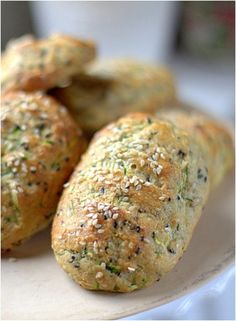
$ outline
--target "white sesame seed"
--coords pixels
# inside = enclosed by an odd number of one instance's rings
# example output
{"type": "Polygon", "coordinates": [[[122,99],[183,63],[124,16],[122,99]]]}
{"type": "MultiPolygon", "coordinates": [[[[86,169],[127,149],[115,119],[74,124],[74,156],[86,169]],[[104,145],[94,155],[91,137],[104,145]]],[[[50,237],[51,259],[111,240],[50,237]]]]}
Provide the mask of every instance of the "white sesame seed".
{"type": "Polygon", "coordinates": [[[104,204],[98,204],[98,210],[103,210],[104,208],[104,204]]]}
{"type": "Polygon", "coordinates": [[[136,188],[137,191],[141,189],[143,187],[140,185],[139,184],[136,188]]]}
{"type": "Polygon", "coordinates": [[[63,187],[66,188],[69,186],[69,182],[68,182],[64,184],[63,187]]]}
{"type": "Polygon", "coordinates": [[[134,245],[131,241],[128,246],[128,247],[132,249],[134,246],[134,245]]]}
{"type": "Polygon", "coordinates": [[[103,261],[101,264],[101,267],[105,269],[106,267],[106,265],[103,261]]]}
{"type": "Polygon", "coordinates": [[[119,208],[117,207],[113,207],[114,212],[115,211],[119,210],[119,208]]]}
{"type": "Polygon", "coordinates": [[[99,229],[102,225],[100,224],[92,224],[96,227],[95,228],[99,229]]]}
{"type": "Polygon", "coordinates": [[[145,162],[142,158],[140,161],[140,165],[142,168],[145,164],[145,162]]]}
{"type": "Polygon", "coordinates": [[[18,186],[17,187],[17,191],[19,192],[23,192],[24,191],[22,187],[18,186]]]}
{"type": "Polygon", "coordinates": [[[94,213],[96,214],[93,214],[92,218],[95,220],[96,219],[97,219],[98,214],[94,213]]]}
{"type": "Polygon", "coordinates": [[[151,184],[151,183],[147,181],[143,184],[146,186],[150,186],[151,184]]]}
{"type": "Polygon", "coordinates": [[[18,172],[17,171],[17,168],[13,168],[12,171],[14,173],[18,172]]]}
{"type": "Polygon", "coordinates": [[[88,218],[92,218],[94,214],[92,213],[88,213],[90,214],[86,214],[86,215],[88,218]]]}
{"type": "Polygon", "coordinates": [[[96,277],[95,275],[96,279],[99,279],[103,277],[103,273],[101,272],[97,272],[96,277]]]}
{"type": "Polygon", "coordinates": [[[161,152],[160,157],[165,160],[165,157],[163,153],[162,154],[161,152]]]}
{"type": "Polygon", "coordinates": [[[62,238],[62,236],[61,235],[56,238],[59,240],[63,239],[62,238]]]}
{"type": "Polygon", "coordinates": [[[144,242],[146,243],[150,243],[150,241],[146,238],[144,238],[144,242]]]}
{"type": "Polygon", "coordinates": [[[92,225],[96,226],[101,224],[96,224],[98,223],[98,219],[96,219],[92,221],[92,225]]]}
{"type": "Polygon", "coordinates": [[[114,220],[118,218],[119,214],[118,213],[115,213],[115,215],[114,213],[112,217],[114,220]]]}
{"type": "Polygon", "coordinates": [[[102,229],[100,229],[97,231],[99,234],[104,233],[104,230],[102,229]]]}
{"type": "Polygon", "coordinates": [[[18,158],[16,161],[15,159],[14,165],[17,166],[20,164],[20,160],[18,158]]]}
{"type": "Polygon", "coordinates": [[[135,268],[129,267],[128,266],[128,270],[132,272],[135,271],[135,268]]]}
{"type": "Polygon", "coordinates": [[[159,200],[165,200],[166,198],[166,196],[163,196],[159,197],[159,200]]]}
{"type": "Polygon", "coordinates": [[[129,198],[128,197],[124,197],[123,200],[124,202],[125,200],[125,202],[129,200],[129,198]]]}
{"type": "Polygon", "coordinates": [[[159,155],[160,154],[156,153],[152,156],[153,160],[157,161],[155,160],[158,160],[159,156],[159,155]]]}

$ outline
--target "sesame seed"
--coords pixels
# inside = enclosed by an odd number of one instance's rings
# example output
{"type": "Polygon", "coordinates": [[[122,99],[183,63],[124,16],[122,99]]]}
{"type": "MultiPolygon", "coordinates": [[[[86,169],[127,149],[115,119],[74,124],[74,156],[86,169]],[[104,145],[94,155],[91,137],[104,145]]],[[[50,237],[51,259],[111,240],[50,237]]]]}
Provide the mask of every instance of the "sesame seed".
{"type": "Polygon", "coordinates": [[[98,219],[96,219],[92,221],[92,225],[96,226],[101,224],[96,224],[98,223],[98,219]]]}
{"type": "Polygon", "coordinates": [[[112,218],[115,219],[117,219],[119,215],[120,214],[116,213],[114,214],[113,214],[112,218]]]}
{"type": "Polygon", "coordinates": [[[136,188],[137,191],[141,189],[143,187],[140,185],[139,184],[136,188]]]}
{"type": "Polygon", "coordinates": [[[150,243],[150,241],[146,238],[144,238],[144,242],[146,243],[150,243]]]}
{"type": "Polygon", "coordinates": [[[18,158],[16,161],[15,159],[14,165],[17,166],[20,164],[20,160],[18,158]]]}
{"type": "Polygon", "coordinates": [[[117,207],[114,207],[113,210],[116,211],[120,208],[117,207]]]}
{"type": "Polygon", "coordinates": [[[125,202],[129,200],[129,198],[128,197],[124,197],[123,200],[124,202],[125,200],[125,202]]]}
{"type": "Polygon", "coordinates": [[[103,273],[101,272],[97,272],[95,277],[98,279],[103,277],[103,273]]]}
{"type": "Polygon", "coordinates": [[[61,235],[56,238],[59,240],[63,239],[62,238],[62,236],[61,235]]]}
{"type": "Polygon", "coordinates": [[[105,269],[106,267],[106,265],[103,261],[101,264],[101,267],[105,269]]]}
{"type": "Polygon", "coordinates": [[[158,200],[165,200],[166,196],[162,196],[158,198],[160,199],[158,200]]]}
{"type": "Polygon", "coordinates": [[[159,154],[157,153],[152,156],[153,160],[156,160],[154,161],[158,160],[159,156],[159,154]]]}
{"type": "Polygon", "coordinates": [[[22,187],[18,186],[17,187],[17,191],[19,192],[23,192],[24,191],[22,187]]]}
{"type": "Polygon", "coordinates": [[[147,181],[143,184],[146,186],[150,186],[151,184],[151,183],[147,181]]]}
{"type": "Polygon", "coordinates": [[[86,215],[88,218],[92,218],[94,214],[92,213],[88,213],[90,214],[86,214],[86,215]]]}
{"type": "Polygon", "coordinates": [[[93,214],[92,218],[95,219],[97,219],[98,214],[93,214]]]}
{"type": "Polygon", "coordinates": [[[64,184],[63,187],[66,188],[69,186],[69,182],[68,182],[64,184]]]}
{"type": "Polygon", "coordinates": [[[104,229],[100,229],[97,231],[99,234],[104,233],[104,229]]]}
{"type": "Polygon", "coordinates": [[[132,272],[135,271],[135,268],[129,267],[128,266],[128,270],[132,272]]]}
{"type": "Polygon", "coordinates": [[[145,162],[142,158],[140,161],[140,165],[142,168],[145,164],[145,162]]]}
{"type": "Polygon", "coordinates": [[[134,245],[131,241],[128,246],[128,247],[132,249],[134,246],[134,245]]]}
{"type": "Polygon", "coordinates": [[[161,152],[160,157],[165,160],[165,157],[163,153],[162,154],[161,152]]]}
{"type": "MultiPolygon", "coordinates": [[[[102,225],[100,224],[92,224],[96,227],[95,228],[99,229],[102,225]]],[[[96,219],[96,221],[97,221],[97,220],[96,219]]]]}
{"type": "Polygon", "coordinates": [[[12,171],[14,173],[18,172],[17,171],[17,168],[13,168],[12,171]]]}

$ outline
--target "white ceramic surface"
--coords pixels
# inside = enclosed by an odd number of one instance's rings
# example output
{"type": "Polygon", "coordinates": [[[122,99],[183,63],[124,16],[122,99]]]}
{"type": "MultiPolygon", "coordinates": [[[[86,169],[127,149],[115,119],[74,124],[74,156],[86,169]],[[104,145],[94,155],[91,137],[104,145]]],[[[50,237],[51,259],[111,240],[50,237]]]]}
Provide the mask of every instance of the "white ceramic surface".
{"type": "Polygon", "coordinates": [[[16,251],[11,253],[11,257],[18,259],[14,262],[8,258],[2,258],[2,318],[6,320],[39,320],[51,320],[102,319],[114,319],[122,317],[162,305],[190,292],[205,283],[231,265],[234,259],[234,175],[231,173],[211,196],[195,232],[189,248],[174,270],[164,277],[159,282],[148,288],[128,294],[115,294],[86,291],[72,281],[61,269],[56,263],[50,248],[49,230],[45,231],[34,238],[16,251]]]}

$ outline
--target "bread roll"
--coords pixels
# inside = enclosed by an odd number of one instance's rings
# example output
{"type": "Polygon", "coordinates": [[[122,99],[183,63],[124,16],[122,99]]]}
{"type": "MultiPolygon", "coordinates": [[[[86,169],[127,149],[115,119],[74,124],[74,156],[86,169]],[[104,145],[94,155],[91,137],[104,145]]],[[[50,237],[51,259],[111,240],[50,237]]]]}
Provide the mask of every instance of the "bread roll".
{"type": "Polygon", "coordinates": [[[189,116],[183,111],[178,113],[169,111],[159,117],[140,113],[130,114],[105,128],[96,134],[87,152],[73,174],[68,186],[63,193],[53,224],[52,235],[52,246],[58,263],[74,280],[86,289],[119,292],[128,292],[148,286],[158,280],[173,268],[186,250],[207,199],[210,187],[220,181],[233,164],[233,155],[231,138],[227,131],[218,123],[197,114],[189,116]]]}
{"type": "Polygon", "coordinates": [[[77,122],[87,135],[90,136],[97,130],[129,112],[152,112],[159,108],[172,103],[176,100],[175,83],[172,74],[166,69],[162,67],[158,67],[134,60],[121,58],[98,61],[88,66],[84,74],[79,75],[73,79],[72,84],[68,87],[56,89],[50,93],[62,102],[70,111],[77,122]]]}
{"type": "Polygon", "coordinates": [[[56,34],[46,39],[37,40],[32,37],[23,36],[23,37],[10,42],[2,58],[1,83],[2,92],[6,92],[18,90],[31,91],[48,89],[58,85],[68,83],[71,77],[81,71],[87,63],[94,59],[95,55],[95,46],[92,42],[86,41],[81,41],[75,38],[59,34],[56,34]]]}
{"type": "Polygon", "coordinates": [[[85,147],[85,142],[81,132],[68,114],[66,109],[53,99],[40,93],[28,94],[21,92],[16,92],[5,95],[2,99],[1,107],[2,129],[2,156],[1,160],[2,170],[2,188],[1,201],[2,209],[1,213],[2,217],[2,251],[9,250],[48,225],[55,213],[57,204],[64,184],[69,177],[85,147]]]}

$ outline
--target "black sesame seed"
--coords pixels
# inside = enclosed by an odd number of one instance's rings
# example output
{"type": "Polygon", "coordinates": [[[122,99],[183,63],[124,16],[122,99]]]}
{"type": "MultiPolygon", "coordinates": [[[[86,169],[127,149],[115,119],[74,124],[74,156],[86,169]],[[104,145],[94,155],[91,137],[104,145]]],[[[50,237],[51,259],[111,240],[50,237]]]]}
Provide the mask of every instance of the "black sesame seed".
{"type": "Polygon", "coordinates": [[[137,233],[139,233],[141,229],[140,226],[137,226],[136,229],[137,233]]]}
{"type": "Polygon", "coordinates": [[[139,247],[135,250],[136,255],[137,254],[138,255],[141,251],[139,247]]]}
{"type": "Polygon", "coordinates": [[[168,247],[167,249],[169,253],[174,254],[176,254],[175,250],[173,249],[168,247]]]}
{"type": "Polygon", "coordinates": [[[105,190],[105,188],[103,186],[99,191],[100,194],[104,194],[105,190]]]}
{"type": "Polygon", "coordinates": [[[144,241],[144,236],[141,236],[140,239],[140,241],[144,241]]]}
{"type": "Polygon", "coordinates": [[[169,203],[171,200],[170,196],[168,199],[169,203]]]}
{"type": "Polygon", "coordinates": [[[180,200],[181,199],[179,195],[177,195],[177,200],[180,200]]]}
{"type": "Polygon", "coordinates": [[[179,149],[177,154],[182,160],[186,155],[186,153],[184,152],[180,149],[180,151],[179,149]]]}
{"type": "Polygon", "coordinates": [[[116,221],[113,223],[113,227],[116,229],[118,225],[116,221]]]}

